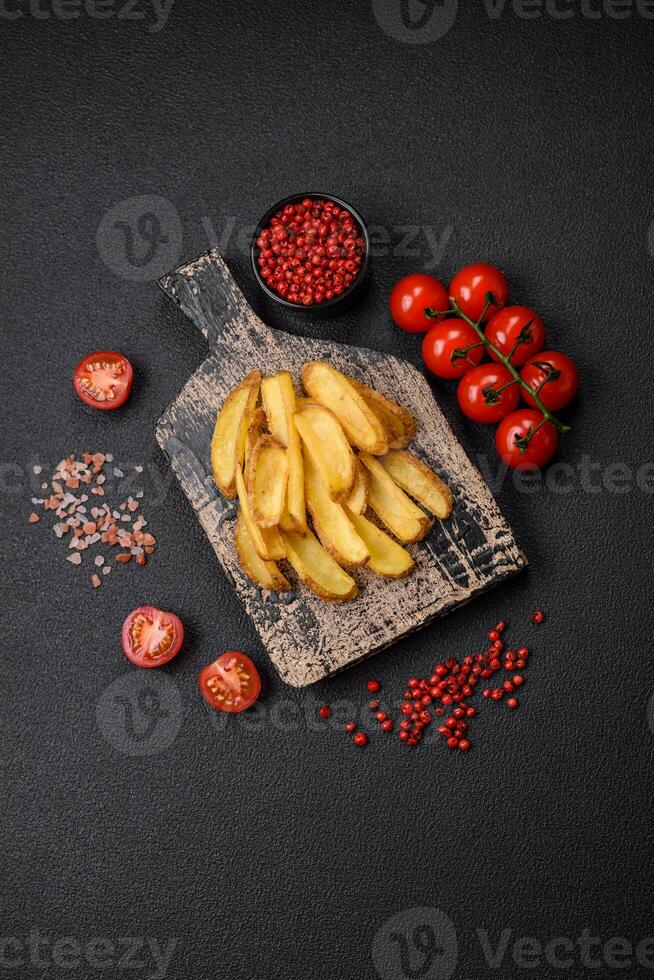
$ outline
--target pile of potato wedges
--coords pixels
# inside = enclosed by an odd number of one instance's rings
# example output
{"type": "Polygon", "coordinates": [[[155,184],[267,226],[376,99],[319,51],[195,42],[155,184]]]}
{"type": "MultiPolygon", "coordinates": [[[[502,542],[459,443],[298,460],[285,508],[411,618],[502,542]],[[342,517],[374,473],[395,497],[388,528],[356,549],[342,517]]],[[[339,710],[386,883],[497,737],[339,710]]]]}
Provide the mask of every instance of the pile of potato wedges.
{"type": "Polygon", "coordinates": [[[285,559],[302,582],[321,599],[339,603],[356,597],[358,585],[346,569],[366,566],[386,578],[402,578],[414,570],[414,561],[404,546],[419,541],[429,532],[435,518],[444,519],[451,513],[453,495],[437,474],[406,449],[415,434],[416,421],[403,407],[322,361],[310,361],[301,368],[302,396],[297,394],[289,370],[265,378],[260,371],[250,372],[226,398],[217,416],[211,447],[211,466],[216,483],[224,497],[240,500],[234,540],[241,566],[251,580],[266,590],[288,591],[292,586],[276,563],[285,559]]]}

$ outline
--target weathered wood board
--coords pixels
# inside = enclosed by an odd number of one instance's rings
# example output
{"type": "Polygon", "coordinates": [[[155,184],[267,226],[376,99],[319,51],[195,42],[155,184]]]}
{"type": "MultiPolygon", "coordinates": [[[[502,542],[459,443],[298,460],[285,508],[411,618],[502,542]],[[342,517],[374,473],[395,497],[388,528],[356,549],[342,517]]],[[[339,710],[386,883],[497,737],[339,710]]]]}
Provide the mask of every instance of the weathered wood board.
{"type": "MultiPolygon", "coordinates": [[[[527,562],[480,474],[467,457],[440,410],[425,379],[410,363],[375,351],[290,335],[267,327],[250,308],[219,254],[214,250],[161,279],[160,286],[192,320],[209,341],[211,353],[160,420],[155,434],[202,524],[221,563],[231,579],[283,681],[299,688],[320,680],[395,642],[523,568],[527,562]],[[233,540],[236,502],[224,500],[215,487],[210,470],[210,443],[217,412],[228,392],[255,367],[266,373],[291,369],[299,387],[300,366],[309,359],[323,359],[402,403],[418,419],[418,433],[410,448],[436,470],[453,490],[454,504],[452,518],[436,524],[426,540],[409,548],[416,562],[416,572],[407,578],[395,581],[380,578],[365,568],[353,572],[362,590],[355,600],[339,605],[322,602],[299,583],[289,594],[267,593],[249,581],[238,565],[233,540]]],[[[284,566],[285,573],[293,580],[295,574],[284,566]]]]}

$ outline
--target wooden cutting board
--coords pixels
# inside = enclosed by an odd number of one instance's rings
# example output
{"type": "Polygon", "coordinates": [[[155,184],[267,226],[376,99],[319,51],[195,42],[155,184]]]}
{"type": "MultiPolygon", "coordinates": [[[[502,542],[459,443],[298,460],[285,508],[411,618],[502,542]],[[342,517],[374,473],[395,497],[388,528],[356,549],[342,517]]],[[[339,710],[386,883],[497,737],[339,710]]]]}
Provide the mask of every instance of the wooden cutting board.
{"type": "Polygon", "coordinates": [[[190,379],[159,422],[155,433],[196,513],[283,681],[300,688],[333,674],[404,637],[523,568],[527,562],[481,476],[456,439],[422,375],[408,362],[376,351],[291,335],[267,327],[249,306],[220,255],[214,250],[162,278],[159,285],[197,326],[209,342],[211,354],[190,379]],[[363,568],[353,572],[362,589],[357,599],[340,605],[322,602],[299,583],[290,593],[275,594],[253,585],[240,569],[233,544],[236,502],[224,500],[214,485],[210,465],[210,444],[217,412],[229,391],[256,367],[266,374],[289,368],[299,385],[301,364],[310,359],[323,359],[403,404],[419,422],[416,438],[410,447],[441,475],[454,493],[453,516],[436,524],[426,540],[409,548],[417,564],[414,574],[398,581],[384,579],[363,568]]]}

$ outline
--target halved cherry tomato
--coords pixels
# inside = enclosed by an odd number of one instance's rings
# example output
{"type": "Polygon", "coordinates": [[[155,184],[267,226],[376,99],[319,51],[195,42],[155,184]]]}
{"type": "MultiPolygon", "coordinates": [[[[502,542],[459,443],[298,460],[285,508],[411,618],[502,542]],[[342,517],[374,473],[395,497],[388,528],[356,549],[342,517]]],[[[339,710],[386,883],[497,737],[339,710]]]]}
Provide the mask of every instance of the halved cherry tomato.
{"type": "Polygon", "coordinates": [[[122,648],[127,658],[137,666],[146,668],[157,667],[167,663],[175,657],[181,648],[184,636],[183,624],[177,615],[146,605],[134,609],[124,621],[122,629],[122,648]]]}
{"type": "Polygon", "coordinates": [[[390,294],[389,305],[392,318],[397,325],[408,332],[421,333],[428,331],[434,324],[434,320],[427,317],[424,312],[426,308],[442,311],[448,310],[449,304],[447,291],[437,278],[424,273],[415,273],[407,276],[397,282],[390,294]]]}
{"type": "MultiPolygon", "coordinates": [[[[529,359],[520,372],[521,376],[533,390],[537,391],[542,402],[551,411],[557,411],[567,405],[574,397],[578,388],[578,371],[572,359],[559,351],[543,351],[529,359]]],[[[536,405],[533,398],[522,388],[522,396],[527,404],[536,405]]]]}
{"type": "MultiPolygon", "coordinates": [[[[485,330],[485,335],[501,353],[507,356],[513,351],[510,361],[514,366],[520,367],[533,355],[541,350],[545,341],[545,329],[542,319],[529,308],[522,306],[509,306],[497,312],[488,323],[485,330]],[[527,339],[516,347],[519,338],[523,330],[527,339]]],[[[490,350],[488,355],[494,360],[499,362],[499,358],[490,350]]]]}
{"type": "Polygon", "coordinates": [[[483,358],[485,348],[475,332],[465,320],[454,318],[435,324],[424,337],[422,345],[423,360],[428,369],[439,377],[451,379],[462,377],[470,367],[478,365],[483,358]],[[464,356],[453,357],[455,351],[460,351],[473,345],[477,345],[464,356]]]}
{"type": "Polygon", "coordinates": [[[204,698],[213,707],[231,713],[237,713],[250,707],[258,698],[261,686],[260,678],[254,663],[244,653],[237,651],[226,651],[216,660],[201,671],[198,678],[199,688],[204,698]]]}
{"type": "Polygon", "coordinates": [[[521,408],[504,419],[497,428],[495,443],[498,454],[509,467],[518,470],[531,470],[542,467],[550,461],[556,450],[558,442],[558,434],[554,425],[548,421],[541,424],[543,417],[540,412],[527,408],[521,408]],[[521,446],[519,440],[525,439],[530,432],[534,432],[526,447],[521,446]]]}
{"type": "Polygon", "coordinates": [[[123,355],[109,351],[96,351],[84,357],[75,367],[73,380],[75,392],[84,403],[94,408],[105,410],[111,410],[122,406],[129,395],[132,386],[133,372],[131,364],[123,355]]]}
{"type": "Polygon", "coordinates": [[[487,293],[491,292],[495,301],[489,308],[484,319],[489,319],[500,308],[506,305],[509,293],[509,285],[503,273],[497,267],[484,263],[473,263],[459,270],[451,281],[449,289],[449,296],[457,301],[462,311],[473,321],[478,321],[483,311],[487,293]]]}
{"type": "Polygon", "coordinates": [[[459,383],[457,391],[457,398],[462,411],[468,418],[480,423],[496,423],[515,410],[519,401],[519,385],[505,366],[487,363],[471,369],[465,374],[459,383]]]}

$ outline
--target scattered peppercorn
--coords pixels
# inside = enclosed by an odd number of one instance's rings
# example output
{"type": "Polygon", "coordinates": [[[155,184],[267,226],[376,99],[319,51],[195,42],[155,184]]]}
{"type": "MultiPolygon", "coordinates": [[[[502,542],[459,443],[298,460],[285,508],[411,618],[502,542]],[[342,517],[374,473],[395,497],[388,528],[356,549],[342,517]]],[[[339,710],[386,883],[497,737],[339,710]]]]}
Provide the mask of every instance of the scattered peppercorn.
{"type": "Polygon", "coordinates": [[[318,713],[322,718],[326,719],[330,717],[331,711],[329,706],[325,705],[320,708],[318,713]]]}
{"type": "Polygon", "coordinates": [[[377,693],[380,689],[380,683],[375,680],[369,680],[367,683],[367,688],[370,693],[377,693]]]}
{"type": "Polygon", "coordinates": [[[359,732],[354,735],[353,741],[355,745],[361,747],[367,745],[368,741],[367,737],[363,732],[359,732]]]}

